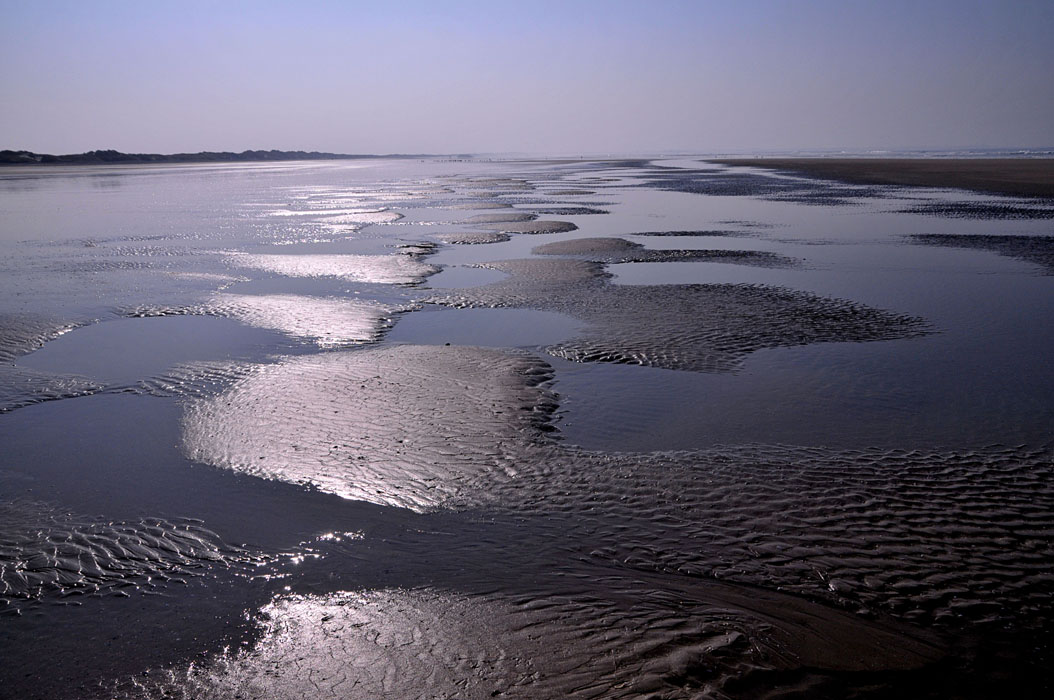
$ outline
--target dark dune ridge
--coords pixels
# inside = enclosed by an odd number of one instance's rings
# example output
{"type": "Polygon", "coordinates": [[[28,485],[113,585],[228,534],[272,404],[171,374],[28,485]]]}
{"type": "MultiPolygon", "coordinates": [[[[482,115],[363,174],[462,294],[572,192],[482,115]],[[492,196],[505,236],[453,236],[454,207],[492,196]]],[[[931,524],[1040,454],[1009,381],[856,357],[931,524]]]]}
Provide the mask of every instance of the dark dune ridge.
{"type": "Polygon", "coordinates": [[[601,263],[567,259],[528,259],[490,263],[484,266],[508,273],[511,277],[496,283],[427,298],[428,302],[455,307],[496,307],[527,308],[564,313],[592,324],[579,338],[546,348],[552,355],[579,362],[608,362],[704,372],[734,371],[746,354],[764,348],[824,342],[854,342],[907,338],[927,333],[927,325],[920,319],[894,314],[846,301],[778,288],[753,285],[677,285],[627,286],[611,285],[601,263]]]}
{"type": "Polygon", "coordinates": [[[764,251],[710,250],[681,250],[647,249],[641,244],[618,238],[584,238],[547,244],[533,248],[532,253],[536,255],[569,256],[607,264],[642,262],[718,262],[772,268],[798,267],[801,261],[786,256],[764,251]]]}
{"type": "Polygon", "coordinates": [[[719,159],[711,162],[726,165],[765,168],[865,185],[893,185],[956,188],[1007,195],[1054,198],[1054,159],[1050,158],[824,158],[756,158],[752,159],[719,159]]]}
{"type": "Polygon", "coordinates": [[[1046,274],[1054,274],[1054,236],[983,235],[945,234],[917,234],[909,237],[912,242],[927,245],[986,250],[1040,265],[1044,269],[1046,274]]]}

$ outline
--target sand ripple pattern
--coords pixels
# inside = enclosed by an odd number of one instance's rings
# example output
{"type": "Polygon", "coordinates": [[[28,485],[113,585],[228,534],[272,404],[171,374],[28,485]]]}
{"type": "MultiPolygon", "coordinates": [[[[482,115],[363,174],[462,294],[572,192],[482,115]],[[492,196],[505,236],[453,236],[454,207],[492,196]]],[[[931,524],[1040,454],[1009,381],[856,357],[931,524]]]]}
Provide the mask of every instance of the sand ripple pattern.
{"type": "Polygon", "coordinates": [[[724,250],[683,250],[647,249],[643,245],[620,238],[583,238],[556,242],[536,247],[531,252],[536,255],[571,256],[606,264],[641,262],[717,262],[771,268],[797,267],[801,261],[783,255],[764,251],[724,250]]]}
{"type": "Polygon", "coordinates": [[[529,356],[463,347],[399,346],[289,359],[279,364],[259,367],[215,399],[192,403],[185,416],[184,437],[188,454],[199,461],[268,478],[307,484],[348,498],[420,510],[462,500],[466,481],[487,477],[494,480],[513,479],[518,450],[510,448],[537,438],[556,406],[542,385],[552,378],[549,366],[529,356]]]}
{"type": "Polygon", "coordinates": [[[46,342],[73,329],[77,324],[27,314],[13,313],[0,313],[0,362],[9,362],[40,347],[46,342]]]}
{"type": "MultiPolygon", "coordinates": [[[[788,639],[779,632],[750,639],[743,633],[745,618],[723,609],[723,603],[693,600],[678,589],[661,596],[643,596],[630,586],[615,591],[606,581],[598,586],[611,596],[605,601],[574,596],[532,597],[501,601],[487,597],[470,597],[428,589],[410,591],[394,589],[282,598],[263,609],[263,639],[252,651],[228,654],[206,665],[184,667],[149,681],[137,677],[119,697],[225,698],[237,694],[244,697],[295,698],[457,697],[462,698],[615,697],[732,697],[757,671],[799,671],[802,661],[780,645],[788,639]],[[567,618],[593,606],[596,615],[581,627],[567,624],[567,618]],[[674,624],[664,617],[672,604],[681,607],[686,617],[674,624]]],[[[806,662],[827,669],[823,655],[842,642],[861,654],[862,662],[907,667],[929,660],[934,650],[924,643],[884,629],[887,648],[859,643],[838,627],[841,615],[831,610],[820,613],[829,625],[825,636],[808,630],[809,617],[818,607],[776,595],[792,608],[785,616],[795,618],[817,648],[806,662]]],[[[761,593],[758,608],[775,602],[761,593]]]]}
{"type": "Polygon", "coordinates": [[[465,220],[463,223],[468,224],[491,224],[521,222],[527,222],[537,219],[537,214],[528,212],[508,210],[500,213],[474,215],[465,220]]]}
{"type": "Polygon", "coordinates": [[[383,284],[413,284],[438,271],[437,267],[421,262],[416,255],[407,254],[395,255],[359,255],[349,254],[289,255],[267,254],[232,254],[229,258],[232,264],[242,267],[253,268],[290,277],[335,277],[350,281],[383,284]]]}
{"type": "Polygon", "coordinates": [[[920,214],[960,219],[997,220],[1041,220],[1054,219],[1054,207],[1045,206],[1041,207],[1005,202],[951,201],[936,201],[900,210],[900,213],[920,214]]]}
{"type": "Polygon", "coordinates": [[[89,395],[102,390],[103,386],[89,379],[73,375],[60,375],[28,369],[14,365],[0,365],[0,414],[45,401],[89,395]]]}
{"type": "MultiPolygon", "coordinates": [[[[1038,626],[1053,623],[1054,576],[1048,566],[1054,555],[1054,454],[1050,449],[1009,449],[957,454],[892,451],[833,452],[819,449],[766,447],[704,452],[608,455],[570,450],[550,450],[549,457],[534,456],[530,464],[545,464],[545,487],[539,496],[516,507],[589,516],[567,518],[568,536],[582,543],[593,540],[589,556],[614,565],[704,579],[735,581],[797,593],[858,612],[890,614],[902,619],[939,625],[1038,626]],[[581,521],[581,540],[572,532],[581,521]]],[[[520,483],[539,483],[526,475],[520,483]]]]}
{"type": "Polygon", "coordinates": [[[497,232],[510,234],[514,233],[523,234],[546,234],[570,232],[578,229],[577,225],[571,222],[551,220],[536,220],[532,221],[517,221],[501,223],[493,223],[479,224],[480,228],[497,232]]]}
{"type": "Polygon", "coordinates": [[[169,369],[159,376],[141,380],[132,386],[122,388],[125,391],[163,398],[206,398],[211,397],[227,389],[237,381],[251,375],[263,365],[234,363],[222,362],[197,362],[178,365],[169,369]]]}
{"type": "MultiPolygon", "coordinates": [[[[871,672],[928,667],[942,659],[948,639],[982,638],[981,646],[1042,636],[1054,623],[1050,602],[1054,597],[1054,460],[1050,449],[996,448],[973,452],[844,451],[768,446],[677,453],[607,454],[579,450],[545,440],[545,422],[523,408],[545,404],[537,382],[548,382],[549,372],[522,356],[470,349],[403,347],[305,357],[192,409],[187,443],[194,445],[194,423],[205,426],[207,454],[242,454],[250,462],[259,447],[297,467],[282,478],[338,479],[374,480],[372,500],[418,508],[425,499],[412,492],[425,469],[437,480],[421,487],[445,490],[460,482],[473,485],[476,499],[459,500],[493,523],[512,522],[525,537],[519,551],[502,553],[500,565],[525,566],[526,592],[447,595],[436,591],[349,593],[278,600],[271,608],[263,640],[256,649],[172,673],[165,682],[189,697],[223,697],[234,686],[269,696],[287,692],[323,697],[411,696],[440,690],[470,698],[500,693],[513,697],[744,697],[753,691],[792,687],[824,697],[866,697],[871,672]],[[258,443],[225,442],[223,423],[245,420],[243,434],[271,435],[258,443]],[[358,456],[332,457],[328,441],[349,438],[358,456]],[[302,385],[310,396],[332,396],[331,404],[311,405],[295,395],[302,385]],[[446,427],[433,418],[435,405],[459,420],[446,427]],[[495,404],[495,384],[521,400],[495,404]],[[517,474],[493,468],[495,455],[518,468],[517,474]],[[380,380],[397,367],[407,374],[394,383],[380,380]],[[380,432],[384,440],[369,441],[364,429],[380,432]]],[[[495,553],[473,541],[442,548],[454,571],[477,572],[495,553]]],[[[436,546],[423,529],[417,547],[436,546]]]]}
{"type": "Polygon", "coordinates": [[[55,597],[64,599],[84,595],[128,595],[125,589],[155,589],[175,579],[201,575],[210,566],[228,566],[257,559],[246,551],[227,545],[197,521],[149,518],[135,521],[112,522],[49,512],[47,506],[32,503],[17,502],[0,505],[0,514],[6,522],[0,546],[0,611],[16,611],[29,601],[55,597]]]}
{"type": "Polygon", "coordinates": [[[885,187],[852,185],[800,178],[776,177],[768,174],[722,169],[688,169],[653,167],[642,173],[645,182],[640,186],[665,190],[714,196],[758,197],[773,200],[825,206],[846,206],[863,197],[879,197],[891,192],[893,188],[885,187]]]}
{"type": "Polygon", "coordinates": [[[488,285],[432,297],[427,301],[455,307],[499,307],[528,308],[565,313],[592,324],[581,337],[547,348],[552,355],[580,362],[608,362],[703,372],[735,371],[745,355],[760,349],[825,342],[862,342],[912,337],[928,332],[923,321],[844,300],[821,297],[809,293],[758,285],[682,285],[620,286],[609,284],[600,264],[575,260],[523,259],[485,265],[509,274],[510,278],[488,285]]]}
{"type": "Polygon", "coordinates": [[[984,250],[1033,263],[1042,266],[1046,275],[1054,274],[1054,236],[994,235],[940,234],[918,234],[909,237],[912,242],[928,245],[984,250]]]}

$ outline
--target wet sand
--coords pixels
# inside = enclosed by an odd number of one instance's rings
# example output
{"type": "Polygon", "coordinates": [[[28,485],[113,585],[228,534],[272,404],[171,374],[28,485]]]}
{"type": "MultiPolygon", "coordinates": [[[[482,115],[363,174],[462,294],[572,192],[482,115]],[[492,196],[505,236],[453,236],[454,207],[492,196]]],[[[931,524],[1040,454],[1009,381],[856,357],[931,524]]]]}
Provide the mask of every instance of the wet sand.
{"type": "Polygon", "coordinates": [[[1054,196],[1054,158],[844,158],[766,158],[710,160],[723,165],[757,167],[864,185],[894,185],[928,187],[955,188],[1006,195],[1049,198],[1054,196]]]}
{"type": "MultiPolygon", "coordinates": [[[[231,183],[211,177],[167,239],[141,233],[166,228],[149,219],[93,239],[77,220],[72,244],[17,244],[0,286],[26,295],[0,299],[0,574],[0,693],[27,698],[431,697],[714,698],[927,698],[1048,697],[1052,682],[1054,503],[1050,436],[1054,375],[1043,361],[1052,342],[1049,250],[1042,203],[961,203],[948,193],[899,192],[649,161],[582,163],[474,165],[404,165],[394,177],[318,170],[250,182],[206,210],[226,212],[210,235],[200,202],[231,183]],[[621,282],[619,267],[644,270],[636,284],[621,282]]],[[[164,200],[195,182],[176,176],[164,200]]],[[[158,199],[150,182],[139,203],[158,199]]]]}

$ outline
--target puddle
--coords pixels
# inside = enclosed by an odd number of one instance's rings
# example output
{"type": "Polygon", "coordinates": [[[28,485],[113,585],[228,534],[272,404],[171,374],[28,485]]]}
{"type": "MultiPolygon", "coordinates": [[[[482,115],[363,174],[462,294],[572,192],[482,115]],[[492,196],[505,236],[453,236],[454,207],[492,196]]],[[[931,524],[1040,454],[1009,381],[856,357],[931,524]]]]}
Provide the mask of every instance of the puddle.
{"type": "Polygon", "coordinates": [[[573,337],[585,324],[565,314],[525,309],[435,309],[404,315],[386,338],[392,342],[437,345],[449,344],[488,347],[536,347],[557,343],[573,337]]]}
{"type": "Polygon", "coordinates": [[[281,334],[272,331],[247,327],[232,320],[206,316],[166,316],[153,318],[133,318],[102,322],[74,330],[46,343],[41,349],[18,359],[17,364],[28,369],[61,374],[73,374],[111,383],[130,383],[157,375],[176,364],[204,360],[259,357],[290,345],[281,334]]]}

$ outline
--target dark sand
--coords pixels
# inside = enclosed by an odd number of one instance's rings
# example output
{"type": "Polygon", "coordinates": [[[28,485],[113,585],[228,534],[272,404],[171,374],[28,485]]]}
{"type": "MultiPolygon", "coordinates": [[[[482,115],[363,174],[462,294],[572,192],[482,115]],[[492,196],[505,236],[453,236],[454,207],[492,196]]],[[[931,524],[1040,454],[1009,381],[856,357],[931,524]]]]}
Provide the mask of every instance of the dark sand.
{"type": "Polygon", "coordinates": [[[1054,197],[1054,159],[995,158],[989,159],[937,158],[931,159],[909,158],[874,159],[869,158],[756,158],[752,159],[723,159],[712,162],[724,165],[768,168],[857,184],[961,188],[974,191],[1017,196],[1054,197]]]}

